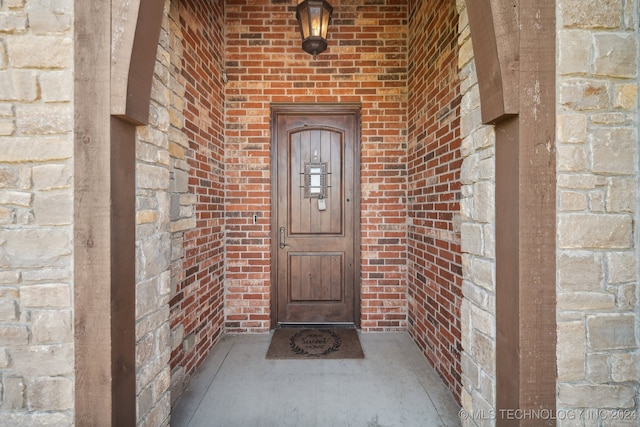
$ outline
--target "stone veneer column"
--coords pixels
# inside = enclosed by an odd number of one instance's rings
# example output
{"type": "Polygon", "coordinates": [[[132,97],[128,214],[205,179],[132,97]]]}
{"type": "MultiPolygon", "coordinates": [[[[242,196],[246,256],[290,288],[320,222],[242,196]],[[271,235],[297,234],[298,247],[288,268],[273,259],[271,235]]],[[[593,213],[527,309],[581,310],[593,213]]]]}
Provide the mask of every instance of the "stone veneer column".
{"type": "Polygon", "coordinates": [[[73,264],[72,230],[73,204],[73,19],[72,1],[5,0],[0,4],[0,426],[42,425],[72,426],[74,418],[74,357],[72,308],[73,264]]]}
{"type": "MultiPolygon", "coordinates": [[[[495,360],[496,345],[495,270],[495,138],[494,127],[482,125],[479,90],[478,86],[465,1],[457,0],[460,17],[459,28],[459,40],[460,52],[458,57],[461,83],[461,130],[463,162],[461,176],[462,189],[461,210],[461,249],[463,253],[463,300],[461,310],[462,343],[464,351],[461,356],[463,386],[461,396],[462,408],[469,414],[489,414],[496,408],[496,383],[495,360]]],[[[472,426],[481,420],[463,417],[463,425],[472,426]]],[[[485,423],[492,420],[484,419],[485,423]]]]}
{"type": "MultiPolygon", "coordinates": [[[[558,273],[557,278],[558,312],[558,409],[580,416],[589,425],[600,421],[617,425],[638,425],[638,323],[637,278],[638,242],[637,235],[638,177],[638,4],[632,0],[559,0],[558,5],[558,116],[557,120],[558,150],[558,273]],[[621,409],[622,419],[605,418],[597,409],[621,409]]],[[[568,419],[558,425],[576,425],[575,421],[568,419]]]]}
{"type": "MultiPolygon", "coordinates": [[[[172,348],[169,319],[169,301],[176,282],[180,279],[182,252],[181,225],[192,211],[183,207],[181,203],[185,198],[180,194],[186,191],[186,163],[180,158],[181,148],[186,145],[186,140],[181,130],[183,125],[182,108],[184,89],[179,77],[181,39],[176,34],[175,12],[171,0],[165,0],[163,21],[160,36],[153,82],[148,126],[138,128],[136,138],[136,361],[137,425],[151,427],[168,425],[171,405],[170,383],[171,377],[169,361],[172,348]]],[[[196,222],[186,220],[188,224],[196,222]]]]}

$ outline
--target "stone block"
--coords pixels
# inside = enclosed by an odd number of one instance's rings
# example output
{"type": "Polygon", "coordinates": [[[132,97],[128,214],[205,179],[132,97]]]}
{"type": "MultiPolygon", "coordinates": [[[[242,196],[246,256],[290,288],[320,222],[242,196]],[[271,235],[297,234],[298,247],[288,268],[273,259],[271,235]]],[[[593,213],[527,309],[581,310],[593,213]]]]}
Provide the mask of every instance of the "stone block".
{"type": "Polygon", "coordinates": [[[72,327],[72,320],[70,311],[58,310],[35,310],[31,312],[33,338],[35,343],[40,344],[57,344],[73,342],[72,327]]]}
{"type": "Polygon", "coordinates": [[[10,357],[8,352],[6,348],[1,348],[0,351],[0,369],[5,369],[9,367],[10,365],[10,357]]]}
{"type": "Polygon", "coordinates": [[[58,136],[52,137],[41,137],[18,137],[4,138],[0,137],[0,161],[9,163],[26,162],[41,162],[68,159],[72,157],[73,153],[73,141],[71,137],[62,137],[58,136]]]}
{"type": "Polygon", "coordinates": [[[0,4],[4,4],[2,5],[5,6],[10,10],[16,9],[20,9],[24,8],[25,2],[27,0],[3,0],[0,4]]]}
{"type": "Polygon", "coordinates": [[[559,191],[559,209],[561,212],[582,211],[586,210],[588,206],[587,201],[585,194],[577,192],[571,191],[559,191]]]}
{"type": "Polygon", "coordinates": [[[8,412],[4,413],[0,412],[0,424],[4,427],[21,427],[28,426],[51,427],[72,427],[76,426],[72,411],[63,412],[8,412]]]}
{"type": "Polygon", "coordinates": [[[466,352],[461,352],[461,365],[462,369],[463,383],[466,383],[465,387],[468,388],[477,389],[479,386],[479,371],[477,366],[474,361],[466,352]]]}
{"type": "Polygon", "coordinates": [[[587,379],[593,383],[606,383],[611,382],[611,376],[608,353],[589,353],[586,361],[587,371],[587,379]]]}
{"type": "Polygon", "coordinates": [[[608,280],[609,284],[619,284],[637,281],[637,269],[636,256],[635,252],[612,252],[607,254],[608,280]]]}
{"type": "Polygon", "coordinates": [[[55,268],[44,268],[32,270],[22,270],[23,283],[27,284],[32,283],[52,282],[69,280],[73,277],[70,265],[69,267],[55,268]]]}
{"type": "Polygon", "coordinates": [[[24,135],[47,135],[69,133],[73,131],[73,110],[71,104],[29,104],[16,106],[16,125],[24,135]]]}
{"type": "Polygon", "coordinates": [[[155,234],[147,237],[139,242],[137,249],[137,277],[139,281],[153,278],[163,272],[169,270],[170,262],[171,239],[167,232],[162,234],[155,234]]]}
{"type": "Polygon", "coordinates": [[[616,305],[615,296],[611,294],[602,292],[571,292],[569,293],[559,293],[557,296],[557,307],[559,310],[578,311],[587,311],[610,310],[615,309],[616,305]]]}
{"type": "Polygon", "coordinates": [[[70,230],[54,228],[40,228],[38,229],[12,229],[4,230],[0,242],[0,268],[13,268],[66,266],[70,264],[72,252],[70,230]]]}
{"type": "Polygon", "coordinates": [[[600,291],[603,289],[604,271],[604,266],[601,256],[597,254],[584,252],[578,253],[561,253],[558,259],[558,270],[559,274],[558,283],[561,289],[568,291],[600,291]]]}
{"type": "Polygon", "coordinates": [[[14,134],[16,130],[15,124],[13,119],[0,119],[0,136],[10,136],[14,134]]]}
{"type": "Polygon", "coordinates": [[[24,379],[21,377],[12,376],[2,377],[2,386],[3,391],[1,408],[6,411],[17,410],[23,409],[25,406],[25,386],[24,379]]]}
{"type": "Polygon", "coordinates": [[[491,313],[495,313],[495,298],[493,294],[489,291],[484,288],[478,286],[467,280],[463,280],[463,294],[470,302],[491,313]]]}
{"type": "Polygon", "coordinates": [[[40,85],[42,100],[45,102],[68,102],[72,101],[73,87],[73,74],[66,70],[57,70],[55,71],[42,71],[39,76],[40,85]]]}
{"type": "Polygon", "coordinates": [[[603,128],[592,131],[589,137],[591,149],[592,167],[592,171],[596,173],[618,175],[630,175],[634,173],[635,169],[636,138],[633,129],[629,128],[603,128]]]}
{"type": "Polygon", "coordinates": [[[590,66],[591,62],[591,52],[593,45],[591,32],[578,30],[565,30],[558,33],[558,41],[559,45],[558,52],[558,71],[561,75],[576,74],[581,74],[585,75],[591,72],[590,66]]]}
{"type": "Polygon", "coordinates": [[[27,28],[27,16],[24,12],[20,11],[16,11],[4,12],[0,11],[0,33],[13,34],[18,34],[25,33],[27,28]]]}
{"type": "Polygon", "coordinates": [[[638,47],[637,42],[637,36],[634,34],[614,34],[604,33],[594,35],[595,43],[595,56],[594,60],[595,70],[595,75],[600,76],[620,78],[633,78],[637,76],[637,51],[638,47]]]}
{"type": "Polygon", "coordinates": [[[68,225],[73,223],[73,194],[69,193],[41,193],[36,195],[34,202],[34,212],[37,225],[68,225]]]}
{"type": "Polygon", "coordinates": [[[12,37],[8,39],[6,45],[9,62],[14,68],[69,68],[73,66],[73,40],[68,37],[37,35],[25,35],[12,37]]]}
{"type": "Polygon", "coordinates": [[[157,222],[159,217],[159,213],[157,211],[151,210],[146,210],[142,211],[137,211],[136,214],[136,224],[156,223],[157,222]]]}
{"type": "Polygon", "coordinates": [[[8,68],[7,67],[6,50],[4,43],[0,43],[0,70],[4,70],[8,68]]]}
{"type": "Polygon", "coordinates": [[[581,114],[562,114],[557,117],[558,140],[563,143],[582,143],[586,142],[587,132],[587,120],[585,115],[581,114]]]}
{"type": "Polygon", "coordinates": [[[169,188],[170,180],[170,174],[168,169],[166,168],[149,164],[137,163],[136,168],[137,185],[139,188],[152,189],[158,189],[165,190],[169,188]]]}
{"type": "Polygon", "coordinates": [[[557,178],[558,182],[558,188],[564,189],[581,190],[585,190],[592,189],[599,185],[599,179],[602,177],[598,177],[592,174],[559,174],[557,178]]]}
{"type": "Polygon", "coordinates": [[[618,109],[631,110],[635,108],[637,104],[638,94],[638,84],[626,84],[619,84],[615,85],[614,94],[614,107],[618,109]]]}
{"type": "Polygon", "coordinates": [[[494,185],[492,182],[482,181],[476,183],[474,186],[474,199],[473,219],[478,222],[485,223],[490,223],[495,222],[495,194],[494,185]]]}
{"type": "Polygon", "coordinates": [[[631,124],[633,119],[627,114],[623,112],[605,112],[603,113],[598,113],[590,115],[590,122],[594,124],[615,125],[626,125],[631,124]]]}
{"type": "Polygon", "coordinates": [[[153,163],[157,163],[158,159],[158,155],[159,147],[156,146],[138,139],[136,142],[136,159],[142,162],[153,163]]]}
{"type": "Polygon", "coordinates": [[[617,309],[632,311],[636,306],[637,299],[636,294],[636,283],[630,284],[617,286],[617,309]]]}
{"type": "Polygon", "coordinates": [[[493,292],[495,291],[495,265],[493,261],[482,259],[476,258],[473,263],[473,279],[475,283],[483,288],[493,292]]]}
{"type": "Polygon", "coordinates": [[[20,272],[13,270],[11,271],[0,271],[0,284],[16,284],[19,282],[20,278],[20,272]]]}
{"type": "Polygon", "coordinates": [[[495,338],[496,334],[496,322],[495,315],[489,312],[484,310],[477,306],[472,304],[471,307],[471,317],[472,327],[482,333],[488,336],[488,337],[495,338]]]}
{"type": "Polygon", "coordinates": [[[16,191],[8,191],[0,191],[0,204],[4,205],[8,205],[26,207],[30,207],[32,199],[32,193],[28,192],[16,191]]]}
{"type": "Polygon", "coordinates": [[[171,184],[170,191],[173,193],[188,193],[189,189],[188,186],[188,182],[189,176],[188,172],[176,169],[172,172],[173,178],[171,184]]]}
{"type": "Polygon", "coordinates": [[[610,85],[607,81],[576,78],[562,80],[560,83],[559,92],[559,101],[561,106],[578,111],[601,110],[608,109],[610,101],[610,85]]]}
{"type": "Polygon", "coordinates": [[[606,205],[608,212],[627,212],[632,213],[636,211],[637,187],[635,179],[631,178],[610,178],[607,190],[606,205]]]}
{"type": "Polygon", "coordinates": [[[481,225],[470,223],[461,223],[461,248],[462,252],[482,256],[484,252],[483,234],[481,225]]]}
{"type": "Polygon", "coordinates": [[[29,342],[29,330],[27,326],[23,325],[7,324],[0,328],[0,342],[3,345],[27,345],[29,342]]]}
{"type": "Polygon", "coordinates": [[[148,280],[136,284],[136,318],[141,318],[155,310],[158,306],[158,279],[154,277],[148,280]]]}
{"type": "Polygon", "coordinates": [[[22,375],[27,375],[32,377],[45,376],[57,376],[70,375],[74,373],[74,349],[73,344],[64,344],[60,345],[47,345],[20,347],[12,351],[12,356],[13,366],[16,372],[22,375]]]}
{"type": "Polygon", "coordinates": [[[29,0],[27,7],[27,11],[29,18],[29,26],[31,31],[37,34],[43,34],[62,33],[71,29],[73,24],[73,2],[70,0],[29,0]]]}
{"type": "Polygon", "coordinates": [[[0,300],[0,322],[13,322],[19,320],[19,307],[16,301],[12,300],[0,300]]]}
{"type": "Polygon", "coordinates": [[[73,382],[71,379],[63,377],[56,377],[52,378],[37,378],[27,384],[27,398],[29,409],[37,411],[63,411],[72,409],[74,405],[73,382]]]}
{"type": "Polygon", "coordinates": [[[634,407],[634,401],[635,391],[633,386],[623,385],[604,385],[572,384],[560,383],[558,386],[558,405],[563,406],[583,408],[630,408],[634,407]]]}
{"type": "Polygon", "coordinates": [[[196,224],[196,218],[185,218],[187,219],[182,219],[171,223],[171,232],[176,232],[189,230],[195,228],[196,224]]]}
{"type": "Polygon", "coordinates": [[[557,170],[560,172],[584,172],[587,168],[587,154],[583,145],[559,145],[557,148],[557,170]]]}
{"type": "Polygon", "coordinates": [[[559,247],[562,249],[622,249],[631,247],[633,230],[633,221],[631,216],[618,214],[565,214],[559,216],[558,232],[559,238],[559,247]]]}
{"type": "Polygon", "coordinates": [[[587,317],[587,325],[589,348],[596,351],[601,350],[630,349],[636,348],[635,327],[635,316],[631,314],[602,314],[587,317]]]}
{"type": "Polygon", "coordinates": [[[480,333],[477,332],[472,334],[472,356],[477,363],[480,369],[492,375],[495,373],[495,341],[488,337],[480,333]]]}
{"type": "Polygon", "coordinates": [[[152,334],[147,334],[141,339],[136,342],[136,366],[141,366],[143,365],[152,358],[154,354],[155,342],[154,338],[152,334]]]}
{"type": "Polygon", "coordinates": [[[37,99],[38,95],[36,76],[35,72],[30,70],[9,70],[0,71],[0,98],[4,101],[10,101],[31,102],[37,99]]]}
{"type": "Polygon", "coordinates": [[[32,172],[33,185],[35,190],[49,190],[70,188],[73,183],[73,177],[71,168],[67,165],[63,164],[46,164],[44,165],[37,165],[33,167],[32,172]]]}
{"type": "Polygon", "coordinates": [[[611,364],[611,377],[613,381],[618,383],[631,382],[637,382],[639,378],[640,356],[637,354],[613,354],[610,356],[611,364]]]}
{"type": "Polygon", "coordinates": [[[621,23],[622,7],[622,0],[563,0],[559,3],[561,23],[563,27],[592,28],[619,28],[621,23]]]}

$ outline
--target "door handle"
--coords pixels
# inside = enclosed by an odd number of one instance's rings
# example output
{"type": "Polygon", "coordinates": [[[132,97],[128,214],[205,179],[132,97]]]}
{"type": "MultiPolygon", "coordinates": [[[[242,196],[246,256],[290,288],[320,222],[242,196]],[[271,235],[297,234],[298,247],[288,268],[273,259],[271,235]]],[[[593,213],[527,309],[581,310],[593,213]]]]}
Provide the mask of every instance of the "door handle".
{"type": "Polygon", "coordinates": [[[279,232],[280,238],[279,243],[279,247],[280,249],[284,249],[284,248],[289,245],[285,243],[285,227],[280,227],[279,232]]]}

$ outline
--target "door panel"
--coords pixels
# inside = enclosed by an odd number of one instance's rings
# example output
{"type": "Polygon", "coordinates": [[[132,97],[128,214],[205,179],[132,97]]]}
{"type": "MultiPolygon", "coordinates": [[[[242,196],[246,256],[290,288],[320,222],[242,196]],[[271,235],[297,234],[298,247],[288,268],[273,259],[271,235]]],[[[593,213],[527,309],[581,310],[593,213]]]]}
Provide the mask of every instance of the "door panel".
{"type": "Polygon", "coordinates": [[[357,233],[357,181],[359,165],[357,156],[358,124],[359,115],[352,109],[347,112],[341,110],[335,112],[323,110],[316,113],[295,111],[274,113],[273,122],[274,233],[273,255],[275,323],[310,323],[355,322],[356,290],[356,254],[358,246],[357,233]]]}

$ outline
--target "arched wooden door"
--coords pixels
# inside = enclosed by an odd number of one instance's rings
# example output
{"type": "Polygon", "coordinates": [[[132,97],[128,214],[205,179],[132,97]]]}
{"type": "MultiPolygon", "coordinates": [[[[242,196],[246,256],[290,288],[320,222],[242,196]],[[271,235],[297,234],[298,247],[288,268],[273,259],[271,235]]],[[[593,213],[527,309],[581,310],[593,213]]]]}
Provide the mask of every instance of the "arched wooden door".
{"type": "Polygon", "coordinates": [[[274,107],[272,144],[274,197],[272,270],[274,274],[273,301],[275,318],[274,325],[285,323],[357,323],[356,305],[358,264],[359,194],[358,187],[359,173],[359,117],[358,110],[322,106],[308,107],[274,107]]]}

